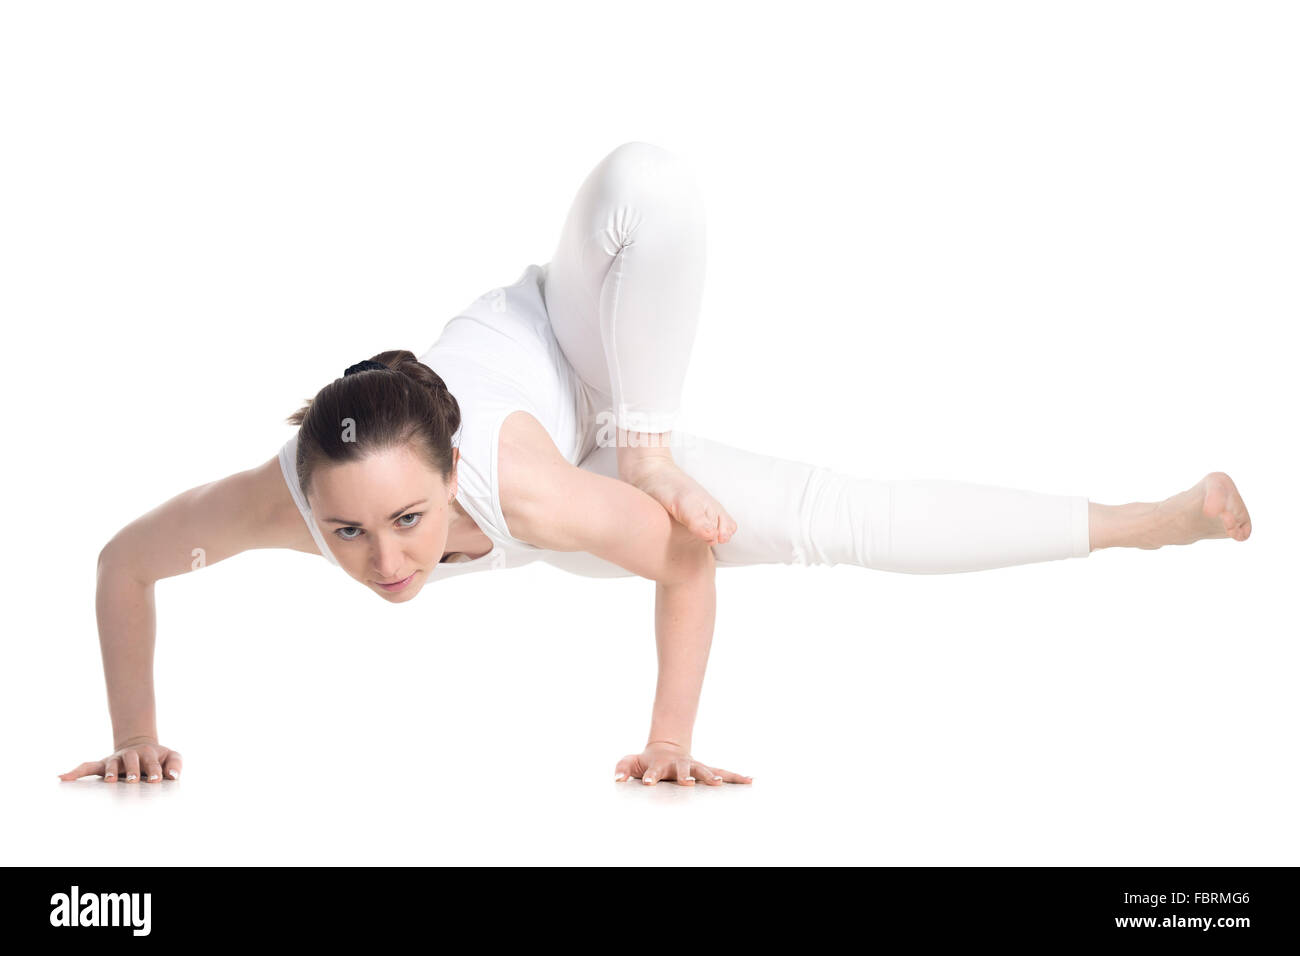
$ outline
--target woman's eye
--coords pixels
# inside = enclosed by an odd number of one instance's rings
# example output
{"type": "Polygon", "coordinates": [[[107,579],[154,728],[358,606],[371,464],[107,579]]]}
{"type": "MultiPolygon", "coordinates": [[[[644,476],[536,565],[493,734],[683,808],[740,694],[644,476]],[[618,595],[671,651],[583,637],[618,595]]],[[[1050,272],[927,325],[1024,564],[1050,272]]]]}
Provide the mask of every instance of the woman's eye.
{"type": "Polygon", "coordinates": [[[400,527],[408,528],[413,527],[420,522],[419,521],[422,516],[422,513],[409,513],[398,519],[400,527]],[[407,523],[403,523],[408,518],[415,519],[407,523]]]}
{"type": "Polygon", "coordinates": [[[343,540],[354,540],[360,533],[362,530],[354,527],[345,527],[336,530],[335,534],[343,540]],[[354,530],[358,534],[348,534],[344,532],[353,532],[354,530]]]}

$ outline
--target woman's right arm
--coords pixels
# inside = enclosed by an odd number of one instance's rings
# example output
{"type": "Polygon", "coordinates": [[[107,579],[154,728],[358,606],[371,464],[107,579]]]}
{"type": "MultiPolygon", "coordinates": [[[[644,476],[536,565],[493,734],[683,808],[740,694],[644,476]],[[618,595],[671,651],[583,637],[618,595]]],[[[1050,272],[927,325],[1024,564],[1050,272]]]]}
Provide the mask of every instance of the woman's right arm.
{"type": "Polygon", "coordinates": [[[164,771],[179,776],[180,755],[158,743],[153,684],[155,625],[154,584],[158,580],[205,567],[246,550],[265,548],[287,548],[312,553],[320,553],[290,494],[276,457],[258,467],[185,491],[125,526],[103,547],[98,559],[96,611],[114,741],[114,754],[99,761],[88,762],[61,776],[65,781],[88,775],[103,775],[107,783],[121,772],[140,780],[160,781],[164,771]]]}

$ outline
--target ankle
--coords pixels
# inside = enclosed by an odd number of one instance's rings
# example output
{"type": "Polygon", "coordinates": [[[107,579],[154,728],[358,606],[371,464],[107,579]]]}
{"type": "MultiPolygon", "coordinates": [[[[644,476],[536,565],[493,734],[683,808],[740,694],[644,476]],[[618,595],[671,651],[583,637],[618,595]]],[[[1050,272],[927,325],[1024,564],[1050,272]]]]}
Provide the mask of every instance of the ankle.
{"type": "Polygon", "coordinates": [[[1163,526],[1163,515],[1159,510],[1160,504],[1140,502],[1113,506],[1089,502],[1089,531],[1090,551],[1111,547],[1134,547],[1149,550],[1158,549],[1167,543],[1161,533],[1163,526]]]}
{"type": "Polygon", "coordinates": [[[625,449],[638,453],[649,451],[670,451],[672,431],[662,432],[643,432],[627,430],[619,427],[616,435],[617,447],[621,453],[625,449]]]}
{"type": "Polygon", "coordinates": [[[619,429],[616,451],[619,474],[626,480],[627,476],[649,467],[655,467],[674,463],[670,443],[670,433],[651,433],[629,432],[619,429]]]}

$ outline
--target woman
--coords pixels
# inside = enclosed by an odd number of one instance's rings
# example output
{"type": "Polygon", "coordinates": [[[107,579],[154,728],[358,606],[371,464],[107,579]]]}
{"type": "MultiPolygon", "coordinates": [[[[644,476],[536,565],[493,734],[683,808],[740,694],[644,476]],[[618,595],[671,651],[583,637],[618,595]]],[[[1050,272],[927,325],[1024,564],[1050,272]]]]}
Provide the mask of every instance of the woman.
{"type": "Polygon", "coordinates": [[[158,742],[152,686],[155,582],[253,548],[286,548],[320,554],[391,603],[409,602],[430,580],[542,560],[583,576],[639,575],[655,581],[659,678],[647,745],[617,763],[615,780],[749,783],[751,778],[702,763],[691,754],[691,735],[714,625],[716,568],[761,563],[852,565],[908,573],[955,573],[1075,557],[1106,547],[1156,548],[1211,538],[1247,539],[1251,520],[1232,480],[1220,471],[1162,502],[1104,506],[1088,499],[948,481],[887,481],[855,478],[797,461],[768,457],[676,431],[680,396],[698,319],[704,276],[704,212],[699,191],[684,161],[657,146],[631,141],[610,152],[580,185],[551,262],[528,267],[514,284],[487,293],[450,321],[425,355],[390,350],[351,366],[289,419],[299,431],[264,465],[185,492],[121,529],[99,555],[97,611],[115,741],[115,753],[59,776],[102,775],[106,782],[180,778],[181,755],[158,742]]]}

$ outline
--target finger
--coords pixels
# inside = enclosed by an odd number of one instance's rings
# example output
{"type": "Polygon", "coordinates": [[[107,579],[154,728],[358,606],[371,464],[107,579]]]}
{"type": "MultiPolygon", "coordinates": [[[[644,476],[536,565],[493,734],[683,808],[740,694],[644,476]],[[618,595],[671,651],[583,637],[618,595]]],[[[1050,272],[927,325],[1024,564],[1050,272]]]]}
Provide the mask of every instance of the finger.
{"type": "Polygon", "coordinates": [[[92,775],[99,775],[103,773],[104,764],[103,761],[93,761],[89,762],[84,762],[72,770],[64,774],[59,775],[62,780],[69,781],[79,779],[80,777],[92,775]]]}
{"type": "Polygon", "coordinates": [[[116,782],[120,774],[120,759],[116,756],[110,756],[104,761],[105,766],[104,782],[116,782]]]}
{"type": "Polygon", "coordinates": [[[722,776],[714,769],[697,762],[692,765],[692,774],[699,780],[703,780],[707,785],[714,786],[721,786],[724,782],[722,776]]]}
{"type": "Polygon", "coordinates": [[[638,755],[634,754],[629,754],[619,761],[616,767],[615,782],[622,782],[636,776],[638,755]]]}
{"type": "Polygon", "coordinates": [[[684,786],[694,786],[695,780],[691,779],[690,770],[690,761],[687,759],[678,759],[674,761],[674,770],[676,779],[679,785],[684,786]]]}
{"type": "Polygon", "coordinates": [[[153,753],[148,753],[143,762],[143,767],[146,781],[154,784],[162,781],[162,768],[160,763],[153,753]]]}
{"type": "Polygon", "coordinates": [[[724,782],[730,783],[745,784],[752,783],[752,777],[739,774],[716,767],[715,772],[722,776],[724,782]]]}
{"type": "Polygon", "coordinates": [[[182,758],[179,752],[172,750],[168,754],[164,761],[163,768],[164,777],[168,779],[179,780],[182,767],[182,758]]]}
{"type": "Polygon", "coordinates": [[[648,769],[642,776],[643,783],[649,785],[653,785],[659,780],[663,778],[667,770],[666,766],[662,764],[656,764],[648,769]]]}
{"type": "Polygon", "coordinates": [[[138,781],[140,776],[139,757],[136,751],[132,750],[128,750],[122,755],[126,773],[125,781],[129,783],[138,781]]]}

